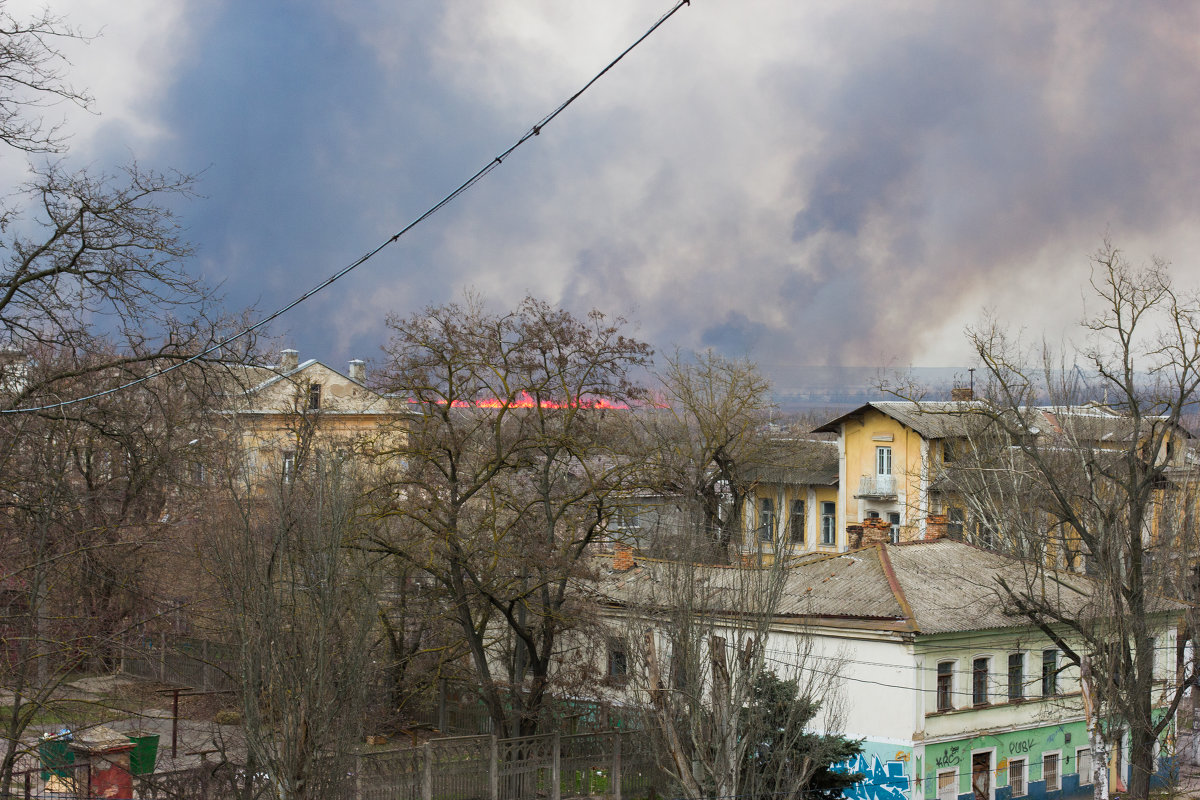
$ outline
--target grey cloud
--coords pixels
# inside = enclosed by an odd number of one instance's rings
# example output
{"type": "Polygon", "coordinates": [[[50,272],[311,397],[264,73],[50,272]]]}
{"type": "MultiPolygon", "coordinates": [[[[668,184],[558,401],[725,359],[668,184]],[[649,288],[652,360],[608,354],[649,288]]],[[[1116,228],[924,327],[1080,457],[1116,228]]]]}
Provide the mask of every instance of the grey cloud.
{"type": "MultiPolygon", "coordinates": [[[[1189,4],[1063,3],[843,5],[802,12],[782,0],[746,0],[745,4],[695,4],[478,188],[328,292],[291,313],[284,323],[300,348],[335,361],[377,351],[387,307],[402,313],[453,298],[463,285],[492,285],[503,305],[531,291],[582,313],[593,306],[632,317],[654,344],[752,353],[784,383],[798,364],[907,362],[919,357],[940,324],[991,285],[1047,281],[1031,267],[1044,251],[1088,253],[1104,231],[1150,240],[1200,216],[1199,62],[1193,40],[1200,16],[1189,4]],[[779,44],[808,36],[824,43],[821,58],[779,44]],[[744,49],[757,38],[771,59],[744,49]]],[[[327,3],[225,5],[204,30],[160,115],[175,135],[156,157],[183,170],[209,167],[200,189],[209,199],[183,210],[202,255],[197,267],[224,280],[234,303],[280,304],[384,239],[515,139],[534,89],[491,74],[504,99],[480,96],[472,69],[521,61],[440,48],[436,7],[372,3],[367,21],[327,3]]],[[[125,132],[115,127],[99,134],[93,152],[122,161],[125,132]]],[[[513,48],[520,40],[480,36],[478,47],[513,48]]],[[[538,65],[560,84],[560,64],[538,65]]],[[[1191,254],[1166,251],[1179,264],[1191,254]]]]}

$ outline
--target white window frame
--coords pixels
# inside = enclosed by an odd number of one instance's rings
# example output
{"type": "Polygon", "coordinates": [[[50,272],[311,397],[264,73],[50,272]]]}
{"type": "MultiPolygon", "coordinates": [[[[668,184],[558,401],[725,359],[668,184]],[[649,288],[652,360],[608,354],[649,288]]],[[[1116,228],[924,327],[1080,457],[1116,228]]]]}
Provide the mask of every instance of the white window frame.
{"type": "Polygon", "coordinates": [[[291,483],[294,478],[296,469],[296,455],[295,451],[283,451],[282,458],[282,478],[284,483],[291,483]]]}
{"type": "Polygon", "coordinates": [[[1049,792],[1062,790],[1063,776],[1061,751],[1047,751],[1042,753],[1042,781],[1044,784],[1044,791],[1049,792]],[[1046,762],[1048,757],[1054,757],[1056,766],[1055,773],[1056,782],[1053,787],[1050,786],[1046,775],[1046,762]]]}
{"type": "Polygon", "coordinates": [[[821,511],[821,538],[820,543],[824,546],[835,546],[837,537],[836,534],[836,501],[821,501],[820,509],[821,511]]]}
{"type": "Polygon", "coordinates": [[[775,530],[776,518],[774,498],[759,498],[759,541],[765,544],[772,544],[775,540],[775,530]]]}
{"type": "Polygon", "coordinates": [[[1027,698],[1026,685],[1026,667],[1028,659],[1026,651],[1010,651],[1006,663],[1006,698],[1008,702],[1019,702],[1027,698]],[[1011,659],[1016,656],[1020,656],[1021,666],[1021,670],[1019,678],[1018,689],[1019,693],[1017,697],[1013,697],[1012,672],[1012,664],[1011,659]]]}
{"type": "Polygon", "coordinates": [[[935,700],[934,707],[937,712],[946,712],[954,710],[956,707],[955,701],[956,683],[957,663],[957,659],[944,659],[937,662],[935,669],[935,700]],[[944,664],[949,664],[950,668],[948,672],[949,678],[948,705],[943,709],[940,704],[940,678],[942,677],[941,666],[944,664]]]}
{"type": "Polygon", "coordinates": [[[1011,797],[1016,798],[1028,795],[1028,763],[1026,758],[1008,759],[1008,782],[1011,792],[1011,797]],[[1021,792],[1017,792],[1017,784],[1014,778],[1019,775],[1021,792]],[[1018,770],[1015,765],[1020,765],[1018,770]]]}
{"type": "Polygon", "coordinates": [[[1058,669],[1059,653],[1057,648],[1047,648],[1042,650],[1041,657],[1041,688],[1043,697],[1055,697],[1059,695],[1059,689],[1058,682],[1059,676],[1058,669]],[[1054,671],[1051,675],[1047,676],[1045,669],[1046,659],[1046,654],[1054,652],[1054,671]],[[1046,692],[1047,684],[1047,677],[1049,677],[1049,684],[1050,692],[1046,692]]]}
{"type": "Polygon", "coordinates": [[[959,782],[958,768],[937,771],[936,776],[935,793],[935,800],[956,800],[958,796],[959,782]],[[949,793],[943,794],[942,787],[942,778],[948,775],[953,775],[952,783],[948,784],[948,788],[953,788],[953,793],[949,793]]]}
{"type": "Polygon", "coordinates": [[[890,526],[890,541],[894,544],[900,542],[900,530],[902,523],[902,518],[900,512],[888,512],[888,517],[890,526]]]}
{"type": "Polygon", "coordinates": [[[792,499],[789,507],[788,538],[792,544],[807,544],[807,536],[806,501],[799,499],[792,499]]]}
{"type": "Polygon", "coordinates": [[[979,654],[971,658],[970,669],[971,706],[985,706],[991,704],[992,689],[991,684],[993,669],[993,658],[991,654],[979,654]],[[983,697],[982,702],[977,700],[976,691],[976,662],[982,660],[987,664],[983,684],[983,697]]]}
{"type": "Polygon", "coordinates": [[[877,453],[876,474],[883,476],[891,476],[893,464],[892,451],[892,446],[876,446],[877,453]]]}
{"type": "Polygon", "coordinates": [[[1079,786],[1092,784],[1093,780],[1092,771],[1093,773],[1090,747],[1082,747],[1076,749],[1076,767],[1079,779],[1079,786]],[[1086,772],[1081,766],[1084,757],[1087,762],[1087,767],[1086,772]]]}

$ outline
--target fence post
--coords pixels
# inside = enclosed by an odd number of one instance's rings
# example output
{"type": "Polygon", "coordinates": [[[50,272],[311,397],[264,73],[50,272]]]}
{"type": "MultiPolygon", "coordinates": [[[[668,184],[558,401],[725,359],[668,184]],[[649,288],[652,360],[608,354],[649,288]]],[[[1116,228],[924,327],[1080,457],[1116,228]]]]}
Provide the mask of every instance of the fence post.
{"type": "Polygon", "coordinates": [[[432,800],[433,796],[433,761],[432,748],[431,743],[427,742],[423,746],[424,754],[421,795],[422,800],[432,800]]]}
{"type": "Polygon", "coordinates": [[[494,732],[490,737],[489,783],[489,800],[499,800],[499,756],[498,739],[494,732]]]}
{"type": "Polygon", "coordinates": [[[439,680],[438,697],[437,722],[438,730],[445,734],[447,730],[447,681],[444,677],[439,680]]]}
{"type": "Polygon", "coordinates": [[[613,800],[622,800],[622,741],[623,737],[621,732],[614,733],[614,739],[612,777],[610,781],[610,790],[612,794],[613,800]]]}
{"type": "Polygon", "coordinates": [[[561,736],[559,731],[555,731],[553,735],[552,746],[552,785],[550,795],[550,800],[561,800],[561,736]]]}

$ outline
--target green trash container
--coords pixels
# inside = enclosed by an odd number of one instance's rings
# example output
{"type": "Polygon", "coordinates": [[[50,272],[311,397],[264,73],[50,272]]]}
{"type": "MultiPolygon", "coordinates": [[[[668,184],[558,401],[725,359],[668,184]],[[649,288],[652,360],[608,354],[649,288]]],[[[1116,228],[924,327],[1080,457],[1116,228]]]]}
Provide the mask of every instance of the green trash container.
{"type": "Polygon", "coordinates": [[[70,767],[75,761],[75,754],[70,747],[70,736],[59,736],[42,739],[38,744],[38,751],[41,768],[41,778],[47,781],[52,773],[59,778],[70,778],[72,771],[70,767]]]}
{"type": "Polygon", "coordinates": [[[150,733],[129,734],[130,741],[134,744],[134,749],[130,753],[130,772],[134,775],[144,775],[154,773],[158,748],[160,738],[158,734],[150,733]]]}

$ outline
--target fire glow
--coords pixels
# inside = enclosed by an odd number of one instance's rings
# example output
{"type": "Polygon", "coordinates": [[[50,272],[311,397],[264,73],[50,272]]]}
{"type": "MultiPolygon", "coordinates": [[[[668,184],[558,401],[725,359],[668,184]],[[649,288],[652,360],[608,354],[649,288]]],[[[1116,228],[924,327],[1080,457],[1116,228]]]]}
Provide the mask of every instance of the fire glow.
{"type": "MultiPolygon", "coordinates": [[[[603,398],[580,398],[563,402],[545,399],[539,400],[523,390],[516,398],[507,401],[497,398],[483,398],[475,401],[455,400],[450,403],[452,408],[511,409],[529,409],[533,408],[554,409],[578,408],[600,410],[629,410],[630,406],[623,402],[616,402],[603,398]]],[[[438,405],[445,405],[447,400],[437,400],[438,405]]],[[[417,399],[410,399],[409,403],[418,403],[417,399]]]]}

